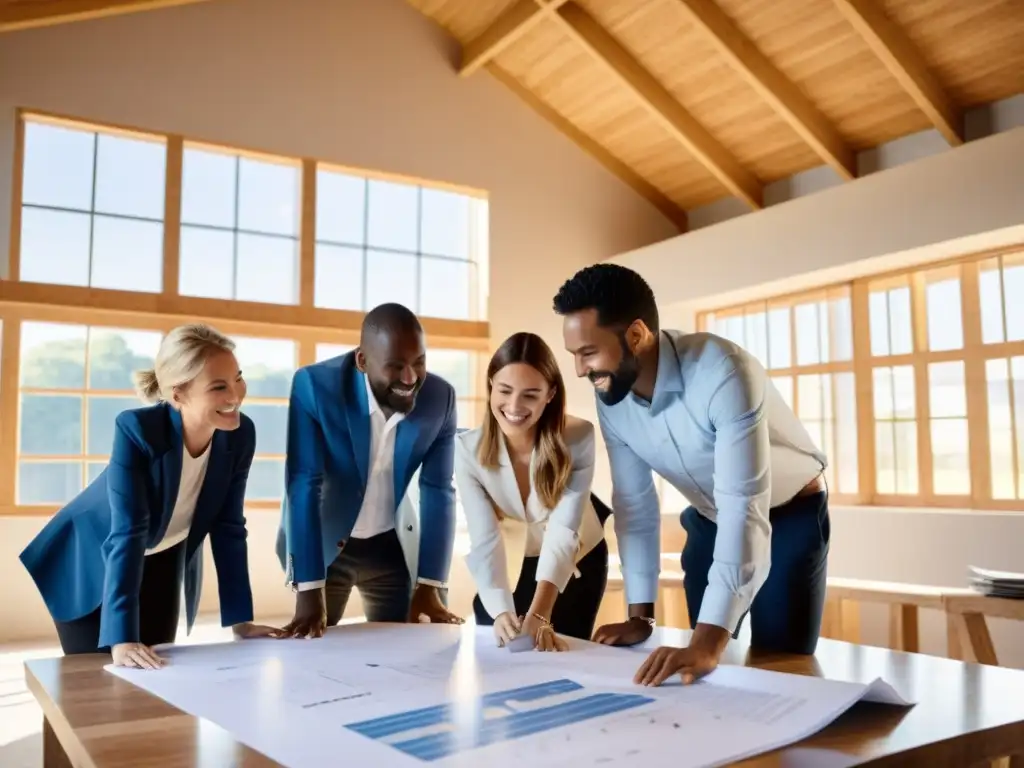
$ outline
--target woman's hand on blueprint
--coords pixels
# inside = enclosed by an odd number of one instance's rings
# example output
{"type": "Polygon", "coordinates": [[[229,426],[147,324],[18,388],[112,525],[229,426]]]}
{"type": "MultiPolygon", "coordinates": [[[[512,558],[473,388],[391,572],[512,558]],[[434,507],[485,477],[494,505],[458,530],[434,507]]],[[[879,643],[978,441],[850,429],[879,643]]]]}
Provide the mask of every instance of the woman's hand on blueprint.
{"type": "Polygon", "coordinates": [[[542,651],[552,651],[559,652],[568,650],[568,644],[556,634],[550,622],[530,612],[522,621],[521,634],[528,634],[533,637],[535,650],[542,651]]]}
{"type": "Polygon", "coordinates": [[[504,647],[506,644],[519,635],[521,629],[521,625],[518,618],[511,613],[506,611],[500,614],[494,620],[493,630],[499,647],[504,647]]]}
{"type": "Polygon", "coordinates": [[[165,664],[165,660],[154,652],[150,647],[140,643],[129,642],[116,644],[111,649],[113,665],[143,669],[161,669],[165,664]]]}

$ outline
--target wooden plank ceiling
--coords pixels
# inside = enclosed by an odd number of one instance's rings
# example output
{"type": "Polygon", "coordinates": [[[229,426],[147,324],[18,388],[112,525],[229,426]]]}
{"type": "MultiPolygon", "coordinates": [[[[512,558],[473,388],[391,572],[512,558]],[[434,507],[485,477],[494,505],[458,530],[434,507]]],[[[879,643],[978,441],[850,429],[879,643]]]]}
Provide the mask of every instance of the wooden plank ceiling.
{"type": "Polygon", "coordinates": [[[484,68],[684,228],[687,209],[733,195],[754,210],[762,206],[764,185],[818,165],[827,164],[845,181],[857,176],[856,152],[932,127],[953,146],[963,143],[963,110],[1024,92],[1024,0],[407,0],[447,30],[463,45],[461,75],[469,77],[484,68]]]}

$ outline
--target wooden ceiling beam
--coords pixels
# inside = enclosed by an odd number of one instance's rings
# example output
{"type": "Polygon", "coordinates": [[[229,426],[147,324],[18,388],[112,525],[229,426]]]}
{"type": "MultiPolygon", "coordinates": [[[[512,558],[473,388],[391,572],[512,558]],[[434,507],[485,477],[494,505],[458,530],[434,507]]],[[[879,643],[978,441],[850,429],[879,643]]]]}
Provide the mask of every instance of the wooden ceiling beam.
{"type": "Polygon", "coordinates": [[[712,0],[677,0],[678,5],[694,25],[702,30],[732,67],[749,83],[819,156],[843,178],[848,180],[856,177],[856,156],[836,129],[791,80],[782,74],[754,44],[712,0]]]}
{"type": "Polygon", "coordinates": [[[557,10],[554,16],[562,21],[566,31],[630,90],[651,115],[695,157],[728,191],[755,209],[763,207],[763,188],[757,178],[740,164],[634,57],[582,8],[573,2],[569,2],[557,10]]]}
{"type": "Polygon", "coordinates": [[[959,146],[964,142],[962,112],[944,90],[927,66],[917,49],[905,32],[890,19],[874,0],[834,0],[838,8],[916,103],[951,146],[959,146]]]}
{"type": "Polygon", "coordinates": [[[588,153],[626,184],[647,200],[677,227],[682,234],[688,231],[688,220],[687,213],[658,189],[541,99],[513,76],[492,61],[486,65],[488,72],[507,87],[529,106],[582,149],[588,153]]]}
{"type": "Polygon", "coordinates": [[[190,4],[208,0],[53,0],[49,2],[24,2],[0,4],[0,33],[71,22],[190,4]]]}
{"type": "Polygon", "coordinates": [[[502,52],[524,36],[547,16],[549,16],[567,0],[520,0],[508,8],[478,36],[463,46],[462,61],[459,71],[460,76],[469,76],[495,58],[502,52]]]}

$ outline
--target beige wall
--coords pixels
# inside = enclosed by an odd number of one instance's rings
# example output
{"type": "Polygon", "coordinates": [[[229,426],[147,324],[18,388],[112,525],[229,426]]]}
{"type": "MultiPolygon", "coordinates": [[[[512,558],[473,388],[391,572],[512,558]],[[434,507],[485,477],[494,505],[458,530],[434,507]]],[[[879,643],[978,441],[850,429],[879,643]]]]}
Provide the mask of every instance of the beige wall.
{"type": "MultiPolygon", "coordinates": [[[[976,120],[999,132],[953,150],[940,148],[928,132],[872,151],[876,171],[865,178],[779,204],[752,215],[730,219],[724,205],[716,211],[701,211],[704,228],[613,259],[644,273],[662,302],[666,325],[693,331],[695,310],[764,297],[1008,243],[1024,243],[1024,127],[1024,99],[1018,96],[987,111],[991,119],[976,120]]],[[[835,576],[961,587],[966,586],[969,564],[1024,573],[1024,513],[864,507],[834,508],[829,573],[835,576]]],[[[1024,623],[990,619],[989,624],[1000,663],[1024,668],[1024,623]]],[[[923,652],[945,654],[945,625],[939,613],[925,611],[921,626],[923,652]]],[[[887,644],[887,614],[883,606],[863,608],[862,638],[866,643],[887,644]]]]}
{"type": "MultiPolygon", "coordinates": [[[[594,417],[590,386],[571,377],[571,362],[561,351],[560,326],[550,309],[551,298],[561,282],[579,267],[676,233],[662,216],[484,73],[462,81],[452,72],[458,49],[445,34],[399,0],[220,0],[211,3],[0,36],[0,256],[7,253],[14,109],[26,107],[277,152],[483,188],[490,192],[491,271],[490,318],[495,342],[522,328],[539,332],[556,348],[569,376],[570,403],[581,416],[594,417]]],[[[36,592],[16,556],[42,524],[40,519],[0,519],[0,580],[5,586],[0,609],[0,640],[47,635],[52,629],[36,592]]],[[[256,511],[250,515],[251,559],[259,613],[272,616],[289,612],[290,598],[272,550],[277,514],[256,511]]],[[[208,571],[203,607],[216,606],[212,566],[208,571]]],[[[462,578],[453,599],[465,609],[469,593],[462,578]]]]}

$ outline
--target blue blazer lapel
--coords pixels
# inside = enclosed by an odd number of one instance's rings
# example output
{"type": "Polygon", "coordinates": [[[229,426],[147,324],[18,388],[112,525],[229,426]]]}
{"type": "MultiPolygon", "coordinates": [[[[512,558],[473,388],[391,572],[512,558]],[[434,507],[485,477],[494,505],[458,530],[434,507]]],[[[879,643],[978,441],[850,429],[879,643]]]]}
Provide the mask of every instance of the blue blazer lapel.
{"type": "Polygon", "coordinates": [[[171,424],[170,449],[161,458],[162,509],[161,510],[162,518],[154,540],[159,542],[163,537],[172,515],[179,489],[182,467],[182,452],[183,448],[181,418],[180,413],[168,405],[169,419],[171,424]]]}
{"type": "Polygon", "coordinates": [[[369,410],[366,387],[363,375],[355,366],[353,361],[343,376],[344,395],[343,399],[355,460],[364,488],[367,484],[370,446],[370,433],[369,410]]]}
{"type": "Polygon", "coordinates": [[[415,444],[420,433],[414,419],[410,415],[398,423],[395,438],[393,476],[395,509],[397,509],[403,498],[409,479],[407,475],[415,444]]]}
{"type": "Polygon", "coordinates": [[[227,433],[219,430],[214,433],[203,484],[198,497],[189,536],[187,552],[189,556],[208,533],[212,524],[212,520],[219,512],[231,479],[231,457],[232,453],[227,433]]]}

